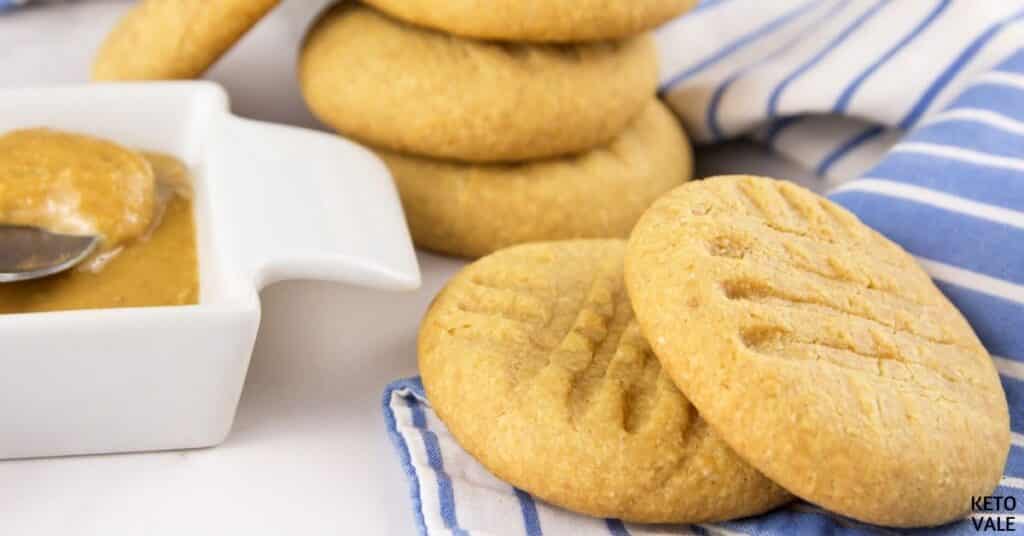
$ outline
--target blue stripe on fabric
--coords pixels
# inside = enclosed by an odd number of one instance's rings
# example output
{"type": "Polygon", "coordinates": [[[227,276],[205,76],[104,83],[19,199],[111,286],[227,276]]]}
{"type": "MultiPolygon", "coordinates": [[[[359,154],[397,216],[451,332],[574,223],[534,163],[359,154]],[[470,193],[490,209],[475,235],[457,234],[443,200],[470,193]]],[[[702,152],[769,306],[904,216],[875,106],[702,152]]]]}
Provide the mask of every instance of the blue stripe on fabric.
{"type": "Polygon", "coordinates": [[[399,456],[400,463],[409,480],[410,494],[412,500],[415,520],[420,536],[428,536],[423,511],[423,506],[420,491],[420,481],[411,457],[411,453],[405,439],[398,430],[394,410],[391,405],[394,393],[408,388],[410,382],[419,382],[417,378],[399,380],[389,384],[384,393],[382,403],[386,426],[389,437],[399,456]]]}
{"type": "Polygon", "coordinates": [[[531,495],[517,488],[513,488],[519,503],[527,536],[543,536],[539,516],[534,500],[531,495]]]}
{"type": "Polygon", "coordinates": [[[779,135],[791,126],[802,120],[804,116],[791,116],[782,118],[771,123],[764,138],[764,143],[773,148],[779,135]]]}
{"type": "Polygon", "coordinates": [[[925,112],[936,97],[949,83],[991,40],[997,36],[1004,27],[1024,17],[1024,8],[994,24],[987,29],[965,48],[960,54],[929,86],[905,116],[899,123],[900,128],[907,129],[915,124],[925,112]]]}
{"type": "Polygon", "coordinates": [[[928,205],[874,193],[849,190],[834,194],[832,198],[852,210],[867,224],[885,235],[913,254],[1018,284],[1024,284],[1024,271],[1019,260],[1024,254],[1024,229],[1005,225],[928,205]],[[1000,255],[992,255],[996,251],[1000,251],[1000,255]]]}
{"type": "MultiPolygon", "coordinates": [[[[1018,360],[1024,356],[1024,330],[1020,329],[1019,319],[1024,318],[1024,305],[1010,300],[963,287],[946,281],[936,280],[936,284],[970,322],[979,338],[992,354],[1018,360]]],[[[1015,431],[1024,428],[1024,389],[1016,387],[1012,390],[1020,392],[1019,402],[1016,406],[1021,414],[1021,418],[1014,427],[1015,431]]]]}
{"type": "Polygon", "coordinates": [[[672,78],[661,86],[658,94],[663,94],[681,82],[718,63],[747,45],[762,37],[772,33],[806,12],[817,6],[819,0],[810,0],[802,4],[750,32],[736,39],[672,78]]]}
{"type": "MultiPolygon", "coordinates": [[[[1001,513],[1012,514],[1018,516],[1014,526],[1014,530],[1010,531],[1004,531],[1004,534],[1007,533],[1011,534],[1016,533],[1019,527],[1020,505],[1024,499],[1024,491],[1019,488],[1000,485],[999,484],[993,494],[1005,497],[1014,497],[1017,501],[1018,505],[1016,511],[1006,510],[1001,510],[1001,513]]],[[[991,534],[995,531],[986,531],[991,534]]]]}
{"type": "Polygon", "coordinates": [[[942,526],[929,528],[908,529],[904,529],[898,532],[892,534],[900,534],[910,536],[976,536],[982,533],[974,529],[970,521],[965,520],[950,523],[942,526]]]}
{"type": "Polygon", "coordinates": [[[623,523],[623,522],[617,519],[605,519],[606,525],[609,532],[612,536],[631,536],[630,532],[626,528],[623,523]]]}
{"type": "MultiPolygon", "coordinates": [[[[980,83],[969,88],[960,95],[950,104],[949,108],[977,108],[996,111],[1001,114],[1019,121],[1024,121],[1024,90],[1010,86],[993,83],[980,83]]],[[[1023,148],[1018,152],[1024,152],[1023,148]]]]}
{"type": "Polygon", "coordinates": [[[865,70],[858,75],[843,91],[832,109],[837,113],[845,112],[858,89],[879,69],[905,47],[915,39],[943,13],[951,5],[951,0],[941,0],[932,11],[906,35],[865,70]]]}
{"type": "Polygon", "coordinates": [[[732,532],[755,535],[796,535],[803,534],[857,536],[877,535],[877,529],[851,520],[844,520],[843,524],[836,521],[841,516],[819,512],[800,511],[789,508],[784,508],[770,513],[738,521],[725,522],[716,524],[732,532]]]}
{"type": "Polygon", "coordinates": [[[999,64],[998,70],[1007,72],[1024,73],[1024,49],[1021,49],[999,64]]]}
{"type": "MultiPolygon", "coordinates": [[[[769,62],[780,56],[808,36],[803,31],[798,34],[765,56],[735,71],[720,83],[713,93],[706,111],[706,123],[714,142],[723,141],[724,135],[718,121],[718,111],[725,94],[734,83],[752,70],[769,62]]],[[[822,23],[831,18],[849,5],[845,2],[840,0],[821,16],[816,19],[805,28],[813,31],[822,23]]]]}
{"type": "Polygon", "coordinates": [[[684,14],[684,16],[690,14],[700,12],[720,5],[732,0],[703,0],[689,13],[684,14]]]}
{"type": "Polygon", "coordinates": [[[1015,210],[1024,207],[1024,179],[1019,171],[977,164],[951,158],[920,154],[893,152],[864,176],[886,179],[940,191],[968,199],[1015,210]]]}
{"type": "Polygon", "coordinates": [[[880,0],[866,10],[829,42],[817,53],[798,67],[787,76],[773,89],[768,100],[767,113],[768,118],[776,118],[778,111],[778,105],[784,91],[796,80],[805,74],[837,48],[883,8],[888,4],[887,0],[880,0]]]}
{"type": "Polygon", "coordinates": [[[884,128],[880,126],[871,126],[852,137],[837,147],[823,158],[816,168],[815,172],[819,176],[826,176],[833,165],[834,165],[863,144],[879,136],[884,132],[884,128]]]}
{"type": "MultiPolygon", "coordinates": [[[[1018,499],[1018,505],[1024,498],[1024,491],[1019,488],[1005,485],[998,485],[994,494],[992,495],[1012,496],[1018,499]]],[[[1015,474],[1011,474],[1009,470],[1005,470],[1005,476],[1012,476],[1018,478],[1015,474]]],[[[1007,513],[1014,513],[1012,512],[1003,511],[1007,513]]]]}
{"type": "MultiPolygon", "coordinates": [[[[1024,477],[1024,448],[1012,444],[1004,471],[1004,475],[1018,477],[1024,477]]],[[[1017,391],[1024,390],[1024,383],[1014,379],[1007,378],[1007,383],[1012,391],[1017,391]]]]}
{"type": "Polygon", "coordinates": [[[427,456],[428,464],[435,473],[437,481],[441,517],[447,528],[457,535],[468,535],[468,533],[458,525],[453,485],[450,478],[445,471],[439,443],[436,435],[427,427],[425,414],[421,405],[414,400],[410,399],[406,401],[413,417],[413,424],[420,432],[427,456]]]}
{"type": "MultiPolygon", "coordinates": [[[[1024,477],[1024,448],[1011,444],[1011,446],[1006,466],[1004,470],[1004,475],[1020,478],[1024,477]]],[[[1006,383],[1010,390],[1016,393],[1024,389],[1024,383],[1013,379],[1007,379],[1006,383]]],[[[1022,491],[1018,489],[1018,494],[1022,491]]]]}
{"type": "MultiPolygon", "coordinates": [[[[1002,156],[1013,157],[1019,157],[1024,151],[1024,135],[1013,133],[985,123],[967,120],[951,120],[936,123],[917,129],[910,134],[904,141],[911,142],[929,143],[950,146],[1002,156]]],[[[1024,177],[1019,180],[1024,181],[1024,177]]]]}
{"type": "MultiPolygon", "coordinates": [[[[1003,388],[1006,395],[1009,411],[1011,429],[1015,431],[1020,432],[1024,426],[1024,386],[1021,381],[1004,376],[1000,376],[1003,388]]],[[[939,288],[944,288],[941,284],[939,288]]]]}

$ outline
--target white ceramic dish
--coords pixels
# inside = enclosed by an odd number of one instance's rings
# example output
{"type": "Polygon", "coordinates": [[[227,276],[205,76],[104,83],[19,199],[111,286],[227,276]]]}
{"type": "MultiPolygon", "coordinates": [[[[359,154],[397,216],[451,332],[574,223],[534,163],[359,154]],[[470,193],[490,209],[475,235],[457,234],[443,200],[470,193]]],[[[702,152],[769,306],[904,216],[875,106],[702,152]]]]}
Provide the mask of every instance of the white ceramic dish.
{"type": "Polygon", "coordinates": [[[226,94],[218,85],[202,82],[145,84],[112,84],[0,91],[0,132],[22,127],[43,126],[105,137],[129,146],[176,155],[192,169],[195,179],[195,209],[200,265],[200,304],[195,306],[118,309],[0,316],[0,458],[12,458],[203,447],[221,443],[231,427],[260,321],[259,290],[272,282],[288,279],[320,279],[390,290],[415,289],[421,277],[395,189],[385,166],[367,150],[333,135],[237,118],[229,113],[226,94]]]}

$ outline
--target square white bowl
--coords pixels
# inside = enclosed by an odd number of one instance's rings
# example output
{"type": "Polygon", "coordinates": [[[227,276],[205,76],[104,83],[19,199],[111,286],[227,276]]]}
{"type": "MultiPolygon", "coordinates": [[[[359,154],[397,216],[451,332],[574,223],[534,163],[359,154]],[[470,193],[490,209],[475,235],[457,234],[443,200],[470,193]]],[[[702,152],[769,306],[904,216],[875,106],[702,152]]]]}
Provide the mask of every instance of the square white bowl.
{"type": "Polygon", "coordinates": [[[386,168],[372,153],[335,135],[241,119],[230,114],[226,94],[219,86],[204,81],[138,84],[108,84],[0,91],[0,131],[41,126],[102,137],[136,148],[173,154],[187,164],[194,174],[194,203],[200,270],[200,304],[192,306],[94,310],[0,316],[0,458],[12,458],[203,447],[221,443],[230,431],[261,317],[258,292],[269,283],[286,279],[320,279],[390,290],[414,289],[420,285],[419,271],[397,194],[386,168]]]}

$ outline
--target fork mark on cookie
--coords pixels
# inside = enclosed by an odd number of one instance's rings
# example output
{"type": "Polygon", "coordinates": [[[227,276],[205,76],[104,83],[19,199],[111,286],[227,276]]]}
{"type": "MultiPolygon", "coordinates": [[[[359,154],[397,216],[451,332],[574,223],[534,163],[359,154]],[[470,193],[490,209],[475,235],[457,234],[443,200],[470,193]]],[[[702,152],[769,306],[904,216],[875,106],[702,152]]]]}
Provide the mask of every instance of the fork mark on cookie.
{"type": "Polygon", "coordinates": [[[750,279],[729,279],[721,283],[726,298],[730,300],[761,304],[780,312],[797,311],[811,315],[842,320],[852,317],[878,327],[885,328],[932,343],[944,345],[953,345],[954,341],[938,327],[910,321],[898,315],[898,309],[889,319],[880,314],[882,307],[873,305],[871,301],[857,296],[843,295],[833,297],[823,293],[801,293],[771,285],[766,282],[750,279]],[[929,329],[920,329],[925,326],[929,329]]]}

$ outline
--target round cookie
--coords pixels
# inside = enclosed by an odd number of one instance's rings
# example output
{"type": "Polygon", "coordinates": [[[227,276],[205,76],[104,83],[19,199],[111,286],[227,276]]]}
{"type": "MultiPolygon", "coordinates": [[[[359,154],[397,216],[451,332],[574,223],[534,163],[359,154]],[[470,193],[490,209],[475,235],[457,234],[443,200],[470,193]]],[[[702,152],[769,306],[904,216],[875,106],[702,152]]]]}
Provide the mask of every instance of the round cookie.
{"type": "Polygon", "coordinates": [[[631,36],[653,28],[689,10],[697,4],[696,0],[494,0],[484,3],[474,0],[450,0],[443,2],[428,0],[364,0],[379,9],[411,23],[430,27],[454,34],[475,38],[514,41],[555,42],[575,42],[621,38],[631,36]]]}
{"type": "Polygon", "coordinates": [[[865,522],[893,526],[932,526],[954,520],[970,511],[971,497],[988,495],[999,482],[1010,445],[1007,403],[995,367],[970,326],[910,255],[834,203],[785,181],[729,175],[679,187],[655,203],[641,219],[631,237],[626,262],[627,286],[643,331],[671,377],[720,435],[747,461],[794,494],[830,510],[865,522]]]}
{"type": "Polygon", "coordinates": [[[339,132],[376,147],[426,156],[476,162],[512,161],[548,157],[583,151],[610,142],[639,114],[656,90],[657,60],[653,43],[649,36],[585,45],[538,45],[485,42],[461,38],[400,22],[359,4],[344,1],[325,12],[309,32],[300,57],[299,77],[304,98],[315,116],[339,132]]]}
{"type": "Polygon", "coordinates": [[[421,325],[418,343],[420,371],[431,405],[459,443],[496,476],[551,503],[585,514],[643,522],[703,522],[758,514],[788,501],[790,496],[736,456],[697,413],[662,370],[634,320],[623,282],[624,240],[585,240],[528,244],[506,249],[473,263],[456,276],[435,299],[421,325]]]}
{"type": "Polygon", "coordinates": [[[103,42],[94,61],[92,73],[93,80],[146,80],[191,79],[200,76],[270,10],[278,4],[279,0],[141,0],[123,17],[103,42]]]}
{"type": "Polygon", "coordinates": [[[626,238],[638,218],[655,199],[692,176],[691,149],[674,116],[657,100],[651,99],[647,108],[637,120],[610,145],[576,156],[517,164],[475,165],[413,157],[385,151],[377,151],[388,166],[397,184],[414,241],[420,247],[460,256],[477,257],[511,245],[532,241],[577,238],[626,238]]]}

